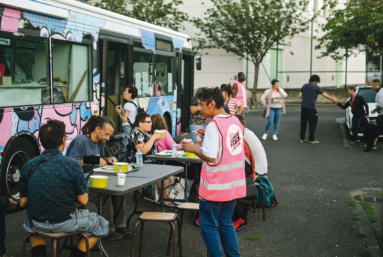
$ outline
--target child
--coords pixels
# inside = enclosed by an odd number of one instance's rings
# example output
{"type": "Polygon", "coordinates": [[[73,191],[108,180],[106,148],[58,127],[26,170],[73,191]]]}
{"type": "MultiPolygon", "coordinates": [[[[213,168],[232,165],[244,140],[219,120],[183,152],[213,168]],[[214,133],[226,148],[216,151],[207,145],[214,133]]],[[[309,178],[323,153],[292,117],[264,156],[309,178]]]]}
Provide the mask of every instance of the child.
{"type": "Polygon", "coordinates": [[[0,197],[0,257],[5,257],[6,250],[5,245],[6,227],[5,220],[6,210],[11,211],[9,210],[13,210],[17,205],[17,202],[13,201],[10,197],[9,199],[6,197],[0,197]]]}

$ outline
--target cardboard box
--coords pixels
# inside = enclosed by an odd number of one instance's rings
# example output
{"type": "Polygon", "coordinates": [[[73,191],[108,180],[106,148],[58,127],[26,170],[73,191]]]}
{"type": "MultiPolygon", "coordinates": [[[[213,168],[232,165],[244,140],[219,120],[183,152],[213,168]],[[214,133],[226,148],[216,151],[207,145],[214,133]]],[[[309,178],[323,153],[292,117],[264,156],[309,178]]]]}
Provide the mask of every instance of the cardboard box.
{"type": "Polygon", "coordinates": [[[8,76],[3,76],[1,77],[0,78],[0,85],[5,85],[9,86],[7,85],[12,85],[12,77],[8,76]]]}

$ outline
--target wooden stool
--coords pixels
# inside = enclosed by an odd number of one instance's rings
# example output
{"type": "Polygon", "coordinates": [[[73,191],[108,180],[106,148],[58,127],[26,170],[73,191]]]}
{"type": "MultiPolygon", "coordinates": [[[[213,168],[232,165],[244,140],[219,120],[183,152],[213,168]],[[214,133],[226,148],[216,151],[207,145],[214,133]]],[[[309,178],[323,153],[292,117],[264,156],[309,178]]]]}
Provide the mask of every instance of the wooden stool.
{"type": "MultiPolygon", "coordinates": [[[[262,206],[263,211],[263,219],[265,222],[265,211],[264,196],[264,192],[262,187],[259,183],[255,183],[256,187],[260,190],[257,191],[260,192],[260,197],[259,195],[260,202],[259,200],[260,206],[262,206]],[[262,205],[261,204],[262,201],[262,205]]],[[[256,211],[256,199],[254,199],[253,206],[253,213],[257,212],[256,211]]]]}
{"type": "Polygon", "coordinates": [[[182,241],[181,243],[182,235],[182,231],[183,221],[184,211],[199,211],[199,203],[182,203],[182,204],[177,206],[177,210],[175,211],[180,211],[181,213],[181,217],[179,229],[179,245],[180,257],[182,257],[182,241]]]}
{"type": "MultiPolygon", "coordinates": [[[[140,245],[139,246],[139,256],[141,257],[142,255],[143,236],[144,230],[144,222],[149,221],[162,222],[166,222],[170,224],[170,230],[168,243],[167,254],[168,255],[170,254],[170,250],[171,240],[173,236],[173,245],[174,257],[178,256],[177,255],[176,234],[174,221],[177,220],[178,228],[179,232],[178,230],[179,243],[181,239],[180,235],[180,227],[179,229],[180,223],[176,213],[151,212],[143,212],[139,217],[134,229],[132,247],[132,255],[130,256],[134,257],[135,245],[137,229],[138,225],[141,223],[140,245]]],[[[180,256],[181,254],[181,249],[180,251],[180,256]]]]}
{"type": "Polygon", "coordinates": [[[70,245],[72,245],[72,236],[77,235],[79,235],[85,239],[86,245],[86,252],[88,257],[90,257],[90,252],[88,238],[83,232],[74,232],[72,233],[36,233],[34,234],[30,233],[24,238],[22,246],[22,252],[21,257],[25,257],[26,244],[27,240],[30,236],[37,236],[47,238],[51,238],[53,241],[53,249],[54,257],[58,257],[59,255],[59,239],[70,237],[70,245]]]}

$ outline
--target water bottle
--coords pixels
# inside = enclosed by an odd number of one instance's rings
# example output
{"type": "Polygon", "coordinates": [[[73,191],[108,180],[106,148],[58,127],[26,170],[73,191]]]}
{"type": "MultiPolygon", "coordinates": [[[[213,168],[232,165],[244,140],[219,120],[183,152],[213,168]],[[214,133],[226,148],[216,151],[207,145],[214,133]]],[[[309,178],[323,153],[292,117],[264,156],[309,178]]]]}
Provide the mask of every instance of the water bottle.
{"type": "Polygon", "coordinates": [[[139,164],[140,167],[144,166],[143,165],[143,157],[142,153],[140,149],[138,149],[136,153],[136,163],[139,164]]]}
{"type": "Polygon", "coordinates": [[[176,158],[177,156],[177,144],[174,142],[172,146],[172,157],[176,158]]]}

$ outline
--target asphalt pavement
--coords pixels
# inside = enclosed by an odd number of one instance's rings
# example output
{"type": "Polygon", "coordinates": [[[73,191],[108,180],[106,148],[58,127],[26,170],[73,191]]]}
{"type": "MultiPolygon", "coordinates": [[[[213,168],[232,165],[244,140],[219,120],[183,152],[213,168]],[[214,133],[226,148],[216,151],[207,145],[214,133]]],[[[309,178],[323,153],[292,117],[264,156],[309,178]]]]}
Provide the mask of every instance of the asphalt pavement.
{"type": "MultiPolygon", "coordinates": [[[[300,105],[287,105],[287,114],[282,116],[277,141],[271,140],[272,130],[266,141],[262,141],[266,151],[269,163],[269,171],[267,175],[271,178],[279,204],[275,207],[266,209],[266,221],[262,221],[262,212],[258,208],[256,214],[248,213],[248,225],[241,231],[237,233],[241,256],[281,256],[285,257],[334,256],[343,257],[363,256],[362,239],[355,236],[363,231],[362,223],[352,219],[357,209],[346,205],[346,201],[352,200],[355,195],[383,197],[382,186],[383,140],[378,140],[378,149],[368,153],[363,152],[364,145],[349,148],[343,147],[343,137],[337,118],[344,117],[344,111],[331,104],[318,106],[319,119],[315,139],[321,142],[317,146],[299,142],[300,113],[300,105]],[[261,240],[253,241],[244,238],[255,235],[260,236],[261,240]]],[[[166,255],[169,225],[157,223],[147,223],[145,226],[143,256],[153,257],[166,255]]],[[[200,235],[199,228],[192,225],[193,220],[187,212],[184,221],[183,238],[183,256],[206,256],[206,248],[200,235]]],[[[25,211],[7,215],[7,256],[20,256],[23,233],[23,222],[25,211]]],[[[246,116],[247,125],[259,138],[262,136],[266,120],[262,116],[263,108],[253,109],[246,116]]],[[[117,242],[102,240],[110,256],[130,256],[132,240],[125,239],[117,242]]],[[[139,209],[147,211],[151,211],[149,203],[141,201],[139,209]]],[[[127,198],[128,213],[132,211],[133,205],[131,193],[127,198]]],[[[381,216],[383,203],[376,203],[373,208],[380,210],[378,220],[382,220],[381,216]]],[[[90,210],[96,211],[94,204],[87,204],[90,210]]],[[[69,256],[69,252],[65,251],[60,256],[69,256]]],[[[92,256],[102,256],[97,253],[92,253],[92,256]]],[[[167,207],[166,211],[175,211],[167,207]]],[[[131,229],[136,218],[130,224],[131,229]]],[[[27,256],[31,256],[29,250],[27,256]]]]}

